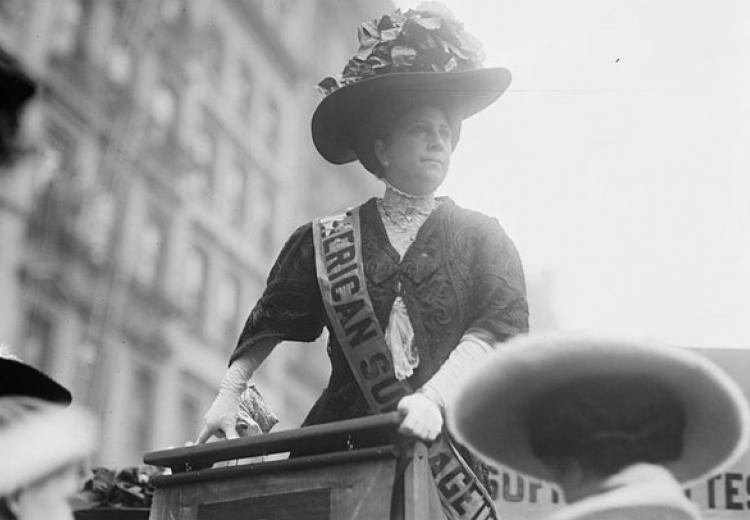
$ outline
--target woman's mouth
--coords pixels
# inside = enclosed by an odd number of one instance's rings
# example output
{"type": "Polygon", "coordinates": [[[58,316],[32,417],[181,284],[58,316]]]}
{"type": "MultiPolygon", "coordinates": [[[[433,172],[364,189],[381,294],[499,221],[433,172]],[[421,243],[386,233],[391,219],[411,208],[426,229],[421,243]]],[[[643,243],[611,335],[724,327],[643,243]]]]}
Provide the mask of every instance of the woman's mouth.
{"type": "Polygon", "coordinates": [[[426,163],[433,163],[438,165],[442,167],[443,163],[439,159],[429,158],[425,158],[421,160],[421,162],[426,163]]]}

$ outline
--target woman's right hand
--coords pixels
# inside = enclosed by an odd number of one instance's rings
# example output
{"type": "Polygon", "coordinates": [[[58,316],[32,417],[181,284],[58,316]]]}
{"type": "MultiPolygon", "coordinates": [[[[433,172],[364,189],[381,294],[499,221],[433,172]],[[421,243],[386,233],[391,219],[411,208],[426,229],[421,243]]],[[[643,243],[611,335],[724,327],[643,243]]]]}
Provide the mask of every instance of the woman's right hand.
{"type": "Polygon", "coordinates": [[[240,357],[231,363],[222,380],[217,396],[204,417],[204,425],[197,438],[196,443],[203,443],[213,436],[222,439],[233,439],[239,437],[236,427],[240,397],[255,369],[270,351],[275,343],[264,346],[253,354],[240,357]]]}
{"type": "Polygon", "coordinates": [[[239,437],[236,427],[240,394],[230,389],[222,387],[217,396],[204,417],[204,425],[197,438],[196,443],[204,443],[212,436],[222,439],[233,439],[239,437]]]}

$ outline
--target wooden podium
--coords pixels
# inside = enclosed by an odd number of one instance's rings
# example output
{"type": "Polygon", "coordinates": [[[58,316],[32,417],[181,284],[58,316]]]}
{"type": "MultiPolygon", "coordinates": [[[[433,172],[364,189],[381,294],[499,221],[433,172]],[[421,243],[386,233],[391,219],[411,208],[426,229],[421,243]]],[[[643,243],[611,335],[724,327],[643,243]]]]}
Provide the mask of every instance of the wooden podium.
{"type": "Polygon", "coordinates": [[[144,458],[145,463],[171,468],[172,474],[153,478],[156,490],[149,520],[291,520],[296,519],[319,520],[361,519],[424,520],[439,517],[439,503],[432,483],[425,445],[396,434],[400,417],[396,412],[240,439],[147,453],[144,458]],[[223,467],[211,467],[221,461],[231,461],[223,467]],[[279,458],[285,452],[292,452],[288,458],[279,458]]]}

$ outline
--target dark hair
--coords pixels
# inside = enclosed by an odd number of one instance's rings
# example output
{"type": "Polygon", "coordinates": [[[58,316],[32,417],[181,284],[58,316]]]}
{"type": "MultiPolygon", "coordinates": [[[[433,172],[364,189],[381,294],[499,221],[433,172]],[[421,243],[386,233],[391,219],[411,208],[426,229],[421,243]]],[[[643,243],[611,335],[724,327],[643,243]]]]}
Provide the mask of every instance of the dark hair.
{"type": "Polygon", "coordinates": [[[10,498],[5,496],[0,498],[0,520],[17,520],[17,516],[12,510],[9,505],[8,502],[10,498]]]}
{"type": "Polygon", "coordinates": [[[615,473],[627,466],[638,462],[659,463],[675,460],[682,455],[686,416],[683,404],[665,384],[655,380],[638,376],[597,376],[577,380],[555,387],[534,399],[528,409],[527,420],[531,447],[534,454],[549,465],[557,460],[574,459],[585,468],[606,475],[615,473]]]}
{"type": "Polygon", "coordinates": [[[436,107],[444,112],[452,128],[452,139],[454,149],[460,136],[461,124],[461,119],[448,108],[449,106],[444,99],[434,96],[427,96],[416,93],[402,93],[404,94],[374,100],[362,120],[355,122],[356,127],[353,131],[354,141],[354,148],[358,158],[365,168],[379,178],[383,178],[385,174],[383,167],[374,152],[374,144],[379,138],[388,143],[393,133],[396,123],[401,116],[413,109],[424,107],[436,107]]]}

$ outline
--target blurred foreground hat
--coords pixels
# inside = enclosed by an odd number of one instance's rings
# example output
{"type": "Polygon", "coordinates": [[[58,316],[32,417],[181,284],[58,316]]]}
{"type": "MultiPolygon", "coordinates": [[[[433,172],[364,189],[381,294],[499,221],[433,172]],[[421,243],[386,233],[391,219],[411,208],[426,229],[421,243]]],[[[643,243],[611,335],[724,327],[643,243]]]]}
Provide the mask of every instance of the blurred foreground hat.
{"type": "MultiPolygon", "coordinates": [[[[446,109],[452,117],[460,121],[487,107],[505,91],[511,80],[510,72],[503,68],[480,68],[484,57],[480,42],[466,31],[453,14],[438,2],[424,2],[415,9],[403,13],[399,10],[375,20],[365,22],[358,29],[359,48],[357,54],[351,58],[340,77],[327,77],[317,85],[325,97],[318,106],[312,118],[312,135],[317,151],[332,164],[344,164],[359,159],[368,170],[377,175],[381,167],[367,138],[362,140],[361,132],[371,126],[374,109],[379,110],[385,102],[416,101],[435,104],[446,109]]],[[[459,132],[454,132],[453,147],[457,141],[459,132]]]]}
{"type": "Polygon", "coordinates": [[[674,460],[659,462],[684,484],[699,480],[724,469],[731,464],[747,449],[750,432],[750,411],[741,390],[727,374],[711,361],[689,350],[631,341],[590,337],[558,336],[526,336],[515,338],[499,347],[488,362],[468,378],[448,411],[448,424],[458,439],[485,457],[541,479],[553,480],[551,472],[534,453],[530,441],[532,434],[529,430],[531,408],[543,395],[555,395],[556,391],[581,381],[614,379],[627,382],[633,394],[638,394],[641,381],[655,382],[675,397],[682,406],[686,418],[681,453],[674,460]]]}
{"type": "Polygon", "coordinates": [[[13,396],[28,396],[63,405],[70,404],[72,398],[70,392],[64,387],[45,374],[17,358],[6,353],[0,349],[0,397],[13,396]]]}
{"type": "Polygon", "coordinates": [[[95,422],[89,414],[75,407],[66,408],[28,397],[1,397],[0,405],[0,497],[39,480],[68,465],[84,459],[92,452],[95,446],[96,432],[95,422]]]}

